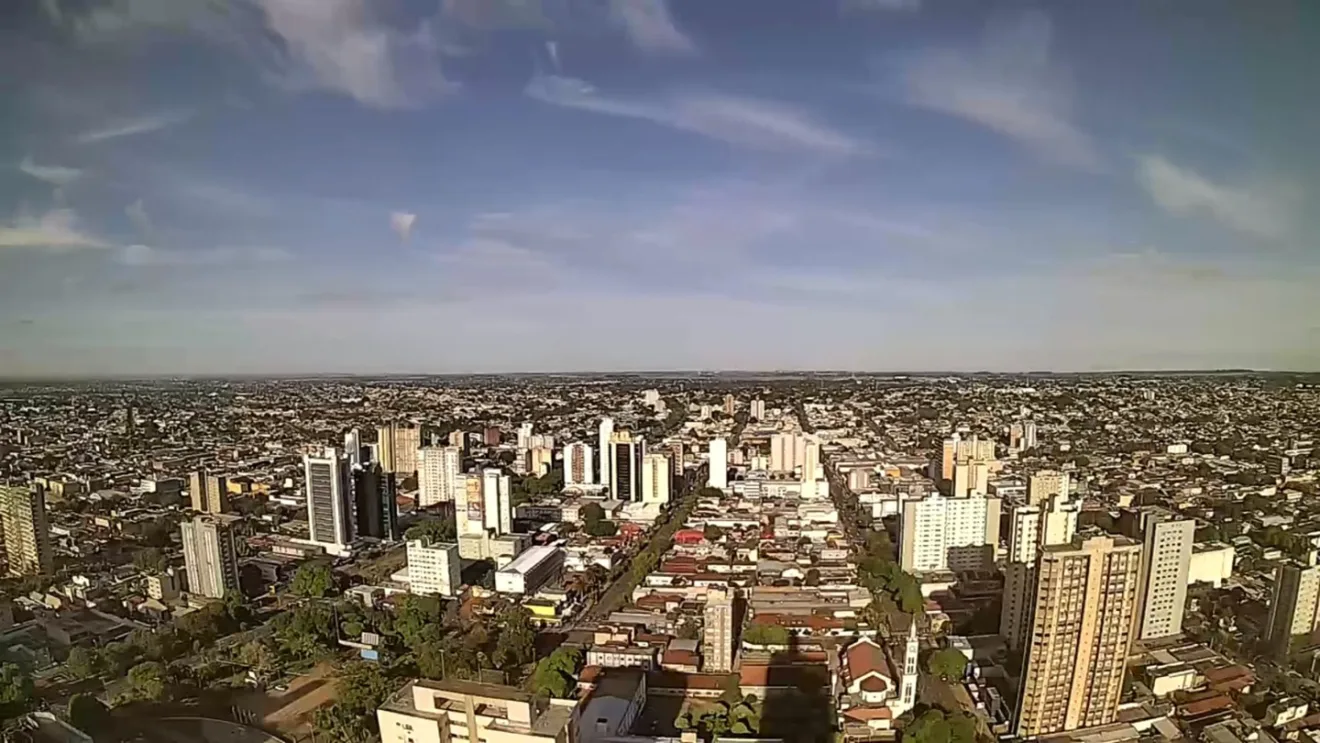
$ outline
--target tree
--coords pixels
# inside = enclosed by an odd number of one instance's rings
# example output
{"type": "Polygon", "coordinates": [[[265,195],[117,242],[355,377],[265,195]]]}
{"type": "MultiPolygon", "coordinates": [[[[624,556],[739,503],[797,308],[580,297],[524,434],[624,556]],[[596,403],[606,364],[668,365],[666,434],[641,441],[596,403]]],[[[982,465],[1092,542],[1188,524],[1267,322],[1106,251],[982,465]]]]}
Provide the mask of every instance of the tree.
{"type": "Polygon", "coordinates": [[[723,531],[717,526],[713,524],[706,524],[703,529],[703,536],[707,541],[714,542],[718,541],[723,535],[723,531]]]}
{"type": "Polygon", "coordinates": [[[589,522],[586,527],[586,532],[592,536],[601,537],[610,537],[615,536],[618,532],[618,526],[612,521],[606,520],[589,522]]]}
{"type": "Polygon", "coordinates": [[[136,552],[133,556],[133,563],[141,572],[154,574],[162,572],[168,567],[169,561],[164,551],[157,547],[150,547],[136,552]]]}
{"type": "Polygon", "coordinates": [[[80,730],[90,735],[94,738],[108,730],[113,725],[107,707],[93,696],[88,694],[76,694],[70,700],[67,707],[67,715],[71,723],[80,730]]]}
{"type": "Polygon", "coordinates": [[[436,597],[428,596],[407,595],[401,598],[396,605],[394,631],[407,647],[415,651],[424,644],[439,640],[443,630],[443,606],[436,597]]]}
{"type": "Polygon", "coordinates": [[[275,629],[274,634],[276,644],[282,653],[296,659],[310,659],[335,646],[337,639],[333,616],[329,608],[319,604],[308,604],[296,608],[278,616],[273,621],[275,629]]]}
{"type": "Polygon", "coordinates": [[[441,518],[424,521],[411,526],[405,533],[405,539],[410,540],[426,540],[432,543],[445,542],[453,542],[456,538],[456,526],[454,520],[450,518],[441,518]]]}
{"type": "Polygon", "coordinates": [[[580,509],[580,515],[589,533],[593,524],[599,522],[605,518],[605,513],[603,508],[597,503],[588,503],[580,509]]]}
{"type": "Polygon", "coordinates": [[[239,648],[237,657],[240,663],[252,671],[258,683],[266,683],[277,675],[279,668],[279,659],[277,654],[271,647],[260,641],[250,641],[239,648]]]}
{"type": "Polygon", "coordinates": [[[557,698],[567,698],[571,696],[576,684],[576,676],[580,670],[583,660],[583,655],[580,649],[562,646],[538,663],[533,675],[533,685],[536,690],[557,698]]]}
{"type": "Polygon", "coordinates": [[[32,678],[16,664],[6,663],[0,666],[0,722],[20,717],[31,709],[34,701],[34,686],[32,678]]]}
{"type": "Polygon", "coordinates": [[[780,646],[789,644],[791,637],[789,632],[786,628],[776,625],[760,623],[753,623],[743,632],[743,638],[746,642],[758,645],[776,645],[780,646]]]}
{"type": "Polygon", "coordinates": [[[903,729],[901,739],[902,743],[974,743],[977,739],[977,722],[972,716],[961,712],[946,713],[938,709],[930,709],[914,720],[903,729]]]}
{"type": "Polygon", "coordinates": [[[65,664],[66,670],[76,679],[86,679],[98,676],[104,670],[104,662],[101,656],[94,650],[76,645],[70,652],[65,664]]]}
{"type": "Polygon", "coordinates": [[[930,673],[944,681],[949,682],[962,679],[966,672],[967,660],[963,653],[951,648],[943,648],[935,651],[928,657],[927,666],[930,673]]]}
{"type": "Polygon", "coordinates": [[[165,699],[170,685],[167,668],[159,662],[153,661],[140,663],[129,670],[127,677],[131,692],[135,698],[157,701],[165,699]]]}
{"type": "Polygon", "coordinates": [[[329,566],[319,562],[308,562],[299,567],[291,583],[291,591],[296,595],[307,598],[321,598],[330,594],[335,589],[335,582],[333,574],[329,566]]]}
{"type": "Polygon", "coordinates": [[[521,606],[513,606],[501,612],[497,626],[500,628],[494,654],[494,661],[498,667],[523,666],[535,658],[535,645],[536,631],[532,625],[530,612],[521,606]]]}
{"type": "Polygon", "coordinates": [[[821,582],[821,574],[819,570],[815,568],[811,568],[806,571],[804,578],[804,582],[806,586],[819,586],[821,582]]]}

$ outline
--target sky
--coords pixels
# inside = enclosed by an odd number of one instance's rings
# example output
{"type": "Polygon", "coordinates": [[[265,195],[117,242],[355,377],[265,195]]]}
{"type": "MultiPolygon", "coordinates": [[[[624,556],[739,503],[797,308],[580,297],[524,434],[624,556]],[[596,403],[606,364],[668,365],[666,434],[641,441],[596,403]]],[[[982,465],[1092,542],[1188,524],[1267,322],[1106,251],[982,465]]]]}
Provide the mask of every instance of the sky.
{"type": "Polygon", "coordinates": [[[1121,0],[1070,3],[976,0],[15,0],[0,13],[0,377],[721,369],[767,370],[978,371],[1246,368],[1320,371],[1320,88],[1320,4],[1310,0],[1121,0]]]}

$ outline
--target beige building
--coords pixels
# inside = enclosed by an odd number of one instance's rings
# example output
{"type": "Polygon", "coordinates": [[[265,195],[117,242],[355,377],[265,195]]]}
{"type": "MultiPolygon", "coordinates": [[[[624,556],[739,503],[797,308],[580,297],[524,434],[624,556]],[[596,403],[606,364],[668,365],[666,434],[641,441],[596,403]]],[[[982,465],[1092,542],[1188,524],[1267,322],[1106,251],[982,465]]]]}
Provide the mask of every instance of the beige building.
{"type": "Polygon", "coordinates": [[[976,493],[963,497],[951,497],[933,493],[917,499],[902,502],[900,561],[902,568],[907,572],[922,573],[984,569],[993,566],[1000,528],[1000,499],[976,493]]]}
{"type": "Polygon", "coordinates": [[[455,501],[455,489],[461,484],[462,466],[462,449],[456,446],[424,447],[417,452],[418,506],[423,508],[455,501]]]}
{"type": "Polygon", "coordinates": [[[943,442],[941,457],[936,463],[939,471],[932,473],[932,479],[945,490],[957,495],[961,495],[973,490],[984,492],[986,488],[980,478],[987,477],[988,473],[997,469],[998,464],[995,458],[995,445],[993,440],[979,438],[974,435],[967,439],[956,434],[943,442]],[[959,465],[964,466],[963,475],[963,490],[959,490],[954,487],[957,479],[959,465]]]}
{"type": "Polygon", "coordinates": [[[703,672],[728,673],[734,669],[735,647],[734,605],[735,595],[731,589],[719,587],[712,587],[707,590],[702,641],[703,672]]]}
{"type": "Polygon", "coordinates": [[[1096,537],[1072,544],[1043,547],[1039,561],[1015,731],[1019,738],[1031,739],[1050,734],[1109,724],[1117,718],[1127,658],[1136,624],[1142,545],[1124,538],[1096,537]]]}
{"type": "Polygon", "coordinates": [[[50,575],[54,573],[53,555],[47,518],[45,500],[46,491],[44,487],[35,483],[26,487],[18,486],[0,486],[0,543],[3,547],[7,572],[10,576],[27,575],[50,575]]]}
{"type": "Polygon", "coordinates": [[[549,473],[553,465],[553,449],[548,447],[534,447],[527,450],[527,455],[526,468],[528,473],[538,477],[541,477],[549,473]]]}
{"type": "Polygon", "coordinates": [[[209,474],[204,470],[191,473],[189,480],[189,492],[192,510],[204,513],[226,513],[230,510],[229,499],[229,484],[227,478],[223,476],[209,474]]]}
{"type": "Polygon", "coordinates": [[[1009,533],[1007,563],[1004,567],[1005,582],[1001,612],[1000,631],[1010,648],[1016,649],[1020,647],[1028,628],[1035,584],[1037,558],[1042,547],[1069,544],[1075,536],[1080,505],[1077,501],[1069,502],[1056,495],[1045,505],[1019,505],[1010,509],[1006,518],[1009,533]]]}
{"type": "Polygon", "coordinates": [[[377,458],[385,471],[407,476],[415,473],[417,469],[417,451],[422,447],[422,427],[413,425],[392,423],[377,429],[377,458]]]}
{"type": "Polygon", "coordinates": [[[1045,503],[1057,496],[1067,499],[1070,491],[1071,485],[1069,473],[1052,470],[1041,470],[1031,476],[1028,485],[1028,502],[1033,505],[1045,503]]]}
{"type": "Polygon", "coordinates": [[[408,576],[410,593],[421,595],[440,595],[448,597],[454,596],[461,585],[461,563],[458,543],[452,542],[442,542],[432,543],[427,540],[412,540],[407,543],[406,551],[408,576]]]}
{"type": "Polygon", "coordinates": [[[671,467],[668,457],[662,453],[650,453],[643,456],[642,461],[642,502],[649,503],[667,504],[671,496],[671,467]]]}
{"type": "Polygon", "coordinates": [[[545,698],[516,688],[475,682],[416,680],[392,695],[377,711],[381,743],[577,743],[577,701],[545,698]]]}
{"type": "Polygon", "coordinates": [[[209,598],[222,598],[229,592],[239,590],[239,578],[237,554],[233,526],[240,519],[235,516],[206,514],[196,516],[192,521],[181,523],[182,544],[188,578],[188,588],[191,593],[209,598]]]}
{"type": "Polygon", "coordinates": [[[1269,646],[1280,655],[1287,654],[1293,637],[1313,634],[1320,625],[1320,566],[1294,563],[1279,566],[1276,572],[1265,639],[1269,646]]]}

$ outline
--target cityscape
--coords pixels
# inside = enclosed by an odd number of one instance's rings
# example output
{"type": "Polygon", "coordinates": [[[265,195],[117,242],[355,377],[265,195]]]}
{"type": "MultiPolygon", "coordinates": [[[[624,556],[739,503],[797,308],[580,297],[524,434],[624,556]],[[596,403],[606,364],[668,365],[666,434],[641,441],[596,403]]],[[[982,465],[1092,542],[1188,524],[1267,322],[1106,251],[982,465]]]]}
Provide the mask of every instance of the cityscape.
{"type": "Polygon", "coordinates": [[[0,522],[6,567],[0,625],[6,734],[34,740],[578,741],[1235,741],[1304,740],[1320,731],[1320,569],[1314,433],[1320,421],[1320,377],[1227,372],[1202,374],[1020,375],[690,374],[8,384],[0,396],[0,522]]]}

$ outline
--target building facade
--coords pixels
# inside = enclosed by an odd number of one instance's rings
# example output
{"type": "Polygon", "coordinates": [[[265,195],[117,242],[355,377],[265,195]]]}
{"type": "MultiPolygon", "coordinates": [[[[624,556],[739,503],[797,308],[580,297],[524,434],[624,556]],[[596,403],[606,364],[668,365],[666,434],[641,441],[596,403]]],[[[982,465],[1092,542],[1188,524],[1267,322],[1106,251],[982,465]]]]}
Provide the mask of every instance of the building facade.
{"type": "Polygon", "coordinates": [[[668,457],[662,453],[651,453],[643,456],[642,467],[642,502],[649,503],[667,504],[671,497],[671,466],[668,457]]]}
{"type": "Polygon", "coordinates": [[[455,446],[425,447],[418,451],[417,460],[418,494],[418,506],[425,508],[455,501],[455,491],[462,473],[462,449],[455,446]]]}
{"type": "Polygon", "coordinates": [[[708,456],[709,468],[707,486],[723,490],[728,488],[728,450],[727,441],[722,438],[714,438],[709,443],[708,456]]]}
{"type": "Polygon", "coordinates": [[[54,559],[46,508],[46,491],[43,486],[33,483],[26,487],[18,486],[0,486],[0,544],[4,549],[5,568],[8,575],[54,575],[54,559]]]}
{"type": "Polygon", "coordinates": [[[575,486],[590,485],[595,483],[595,475],[592,449],[588,444],[577,442],[566,445],[563,450],[564,481],[566,486],[575,486]]]}
{"type": "Polygon", "coordinates": [[[327,447],[319,456],[305,455],[304,462],[309,540],[326,548],[327,552],[338,553],[344,551],[353,540],[355,533],[353,519],[352,484],[347,457],[334,447],[327,447]]]}
{"type": "Polygon", "coordinates": [[[240,519],[236,517],[214,514],[197,515],[192,521],[181,524],[182,543],[190,593],[210,598],[222,598],[229,593],[239,591],[239,577],[234,525],[240,519]]]}
{"type": "Polygon", "coordinates": [[[411,593],[422,595],[439,595],[447,597],[455,596],[461,584],[461,563],[458,544],[446,542],[432,543],[425,540],[412,540],[407,543],[407,558],[409,589],[411,593]]]}
{"type": "Polygon", "coordinates": [[[976,493],[963,497],[953,497],[932,493],[918,499],[903,501],[902,508],[900,563],[904,570],[919,573],[984,569],[994,563],[1000,528],[1000,499],[976,493]]]}

